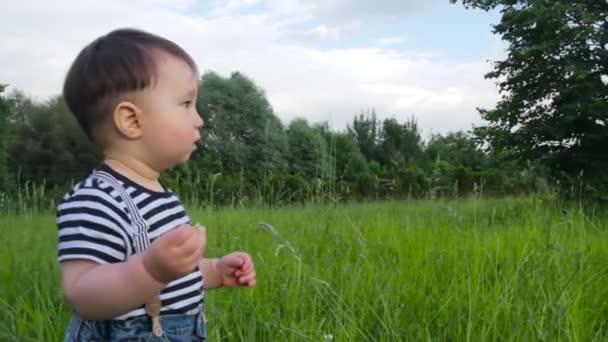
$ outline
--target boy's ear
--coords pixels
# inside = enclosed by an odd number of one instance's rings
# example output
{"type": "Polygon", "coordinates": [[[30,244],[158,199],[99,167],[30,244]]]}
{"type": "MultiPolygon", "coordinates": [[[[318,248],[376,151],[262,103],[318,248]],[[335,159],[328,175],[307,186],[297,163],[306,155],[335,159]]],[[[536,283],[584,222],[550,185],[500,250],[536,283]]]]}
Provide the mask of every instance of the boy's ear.
{"type": "Polygon", "coordinates": [[[116,105],[113,115],[113,122],[119,133],[129,139],[139,139],[142,135],[142,113],[141,109],[131,102],[129,101],[122,101],[116,105]]]}

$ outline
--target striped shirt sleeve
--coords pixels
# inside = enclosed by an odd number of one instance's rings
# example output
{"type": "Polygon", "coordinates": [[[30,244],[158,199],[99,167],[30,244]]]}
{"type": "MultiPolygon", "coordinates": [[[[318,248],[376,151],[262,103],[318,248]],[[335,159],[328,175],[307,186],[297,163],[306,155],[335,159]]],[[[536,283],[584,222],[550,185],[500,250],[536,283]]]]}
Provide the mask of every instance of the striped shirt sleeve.
{"type": "Polygon", "coordinates": [[[107,191],[99,187],[97,182],[89,181],[89,183],[78,186],[64,197],[57,207],[58,247],[58,261],[81,259],[89,260],[101,264],[117,263],[125,260],[128,253],[127,237],[124,228],[128,226],[128,218],[120,202],[107,191]]]}

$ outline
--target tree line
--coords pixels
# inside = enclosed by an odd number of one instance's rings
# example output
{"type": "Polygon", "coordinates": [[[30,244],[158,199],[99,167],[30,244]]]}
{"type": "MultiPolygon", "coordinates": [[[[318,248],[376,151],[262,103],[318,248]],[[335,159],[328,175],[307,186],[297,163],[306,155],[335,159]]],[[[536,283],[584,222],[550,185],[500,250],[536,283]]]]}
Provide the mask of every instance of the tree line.
{"type": "MultiPolygon", "coordinates": [[[[197,204],[230,204],[267,203],[274,204],[328,200],[395,198],[416,198],[426,196],[463,196],[474,192],[498,195],[522,193],[535,188],[538,176],[522,176],[516,165],[507,163],[482,150],[471,134],[466,132],[435,134],[425,141],[414,117],[400,123],[395,117],[380,120],[374,109],[355,115],[345,130],[332,130],[326,122],[312,123],[303,118],[297,118],[285,125],[275,114],[262,89],[243,74],[235,72],[226,78],[210,71],[200,78],[197,108],[205,122],[201,144],[188,163],[166,173],[163,180],[182,195],[188,202],[197,204]]],[[[19,91],[0,96],[0,181],[0,191],[7,195],[21,193],[26,184],[44,188],[45,193],[55,198],[97,166],[102,157],[100,151],[82,132],[60,95],[45,101],[37,101],[19,91]]]]}

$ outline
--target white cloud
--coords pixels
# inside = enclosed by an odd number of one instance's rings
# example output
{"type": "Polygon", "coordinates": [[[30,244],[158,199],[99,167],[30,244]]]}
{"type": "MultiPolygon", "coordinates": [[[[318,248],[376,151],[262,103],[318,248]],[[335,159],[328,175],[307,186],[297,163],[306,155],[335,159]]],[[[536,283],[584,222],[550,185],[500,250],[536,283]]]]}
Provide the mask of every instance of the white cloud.
{"type": "Polygon", "coordinates": [[[316,38],[317,38],[321,40],[338,40],[340,39],[342,35],[342,31],[338,28],[328,28],[326,25],[322,24],[310,31],[311,34],[316,38]]]}
{"type": "Polygon", "coordinates": [[[293,70],[280,75],[281,79],[273,79],[273,75],[260,75],[257,79],[263,84],[269,84],[268,94],[275,108],[286,117],[304,116],[313,121],[330,120],[335,127],[344,127],[356,113],[373,106],[381,116],[393,116],[403,121],[411,115],[415,115],[425,130],[445,131],[470,128],[472,122],[480,122],[475,107],[493,106],[497,98],[495,86],[481,77],[487,68],[486,63],[464,64],[458,65],[438,62],[413,56],[408,57],[378,49],[357,49],[359,50],[307,51],[285,53],[292,56],[289,62],[274,64],[278,70],[293,70]],[[295,72],[294,66],[300,64],[304,66],[295,72]],[[280,84],[292,84],[287,89],[280,84]]]}
{"type": "Polygon", "coordinates": [[[336,42],[352,35],[361,27],[359,22],[354,21],[352,22],[338,26],[329,26],[323,23],[303,32],[283,31],[283,41],[291,41],[292,43],[295,41],[305,43],[336,42]]]}
{"type": "Polygon", "coordinates": [[[406,41],[405,37],[399,36],[394,36],[390,37],[384,37],[376,40],[376,44],[380,46],[393,46],[402,44],[406,41]]]}
{"type": "Polygon", "coordinates": [[[229,16],[235,14],[239,14],[244,11],[255,5],[260,4],[263,0],[231,0],[227,1],[218,1],[215,5],[210,12],[210,16],[229,16]]]}
{"type": "Polygon", "coordinates": [[[279,13],[283,15],[299,15],[306,13],[316,18],[325,19],[341,19],[352,20],[352,18],[375,17],[401,17],[416,14],[434,7],[440,4],[445,4],[447,0],[428,0],[424,1],[416,0],[359,0],[355,1],[349,0],[271,0],[266,2],[273,13],[279,13]]]}
{"type": "MultiPolygon", "coordinates": [[[[268,12],[251,15],[234,12],[258,4],[255,0],[230,1],[222,15],[201,17],[191,14],[194,1],[140,0],[133,2],[110,0],[104,2],[59,0],[51,2],[23,0],[17,2],[3,2],[0,7],[3,17],[0,26],[0,82],[42,98],[60,93],[64,76],[71,62],[82,47],[98,36],[118,27],[136,27],[159,34],[175,41],[192,54],[201,70],[213,70],[225,75],[238,70],[251,77],[266,93],[277,114],[285,123],[297,116],[303,116],[313,122],[328,120],[337,128],[343,128],[362,110],[374,107],[379,114],[404,119],[414,114],[424,130],[444,131],[470,128],[471,124],[480,120],[475,108],[492,106],[498,98],[493,83],[482,78],[491,66],[485,62],[473,63],[451,62],[427,52],[407,53],[391,48],[400,42],[401,37],[385,37],[384,44],[362,48],[339,48],[323,49],[299,40],[286,40],[287,23],[306,21],[306,15],[277,16],[278,11],[298,11],[302,6],[312,6],[314,11],[332,13],[347,5],[344,1],[329,3],[314,1],[307,5],[297,1],[270,1],[268,12]]],[[[352,33],[357,27],[352,21],[338,26],[318,26],[312,30],[318,40],[338,39],[352,33]]],[[[381,13],[398,10],[381,1],[377,10],[381,13]]],[[[414,6],[419,2],[406,1],[401,10],[414,6]]],[[[362,11],[368,5],[357,4],[352,11],[362,11]]]]}

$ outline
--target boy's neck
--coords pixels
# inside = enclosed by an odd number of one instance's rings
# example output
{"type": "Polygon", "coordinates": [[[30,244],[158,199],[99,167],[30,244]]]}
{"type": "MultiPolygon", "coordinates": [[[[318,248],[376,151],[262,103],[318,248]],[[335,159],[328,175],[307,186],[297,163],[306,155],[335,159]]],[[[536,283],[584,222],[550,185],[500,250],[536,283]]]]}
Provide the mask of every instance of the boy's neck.
{"type": "Polygon", "coordinates": [[[113,169],[128,178],[143,185],[157,185],[160,174],[161,173],[140,160],[131,157],[110,153],[106,153],[104,162],[113,169]]]}

